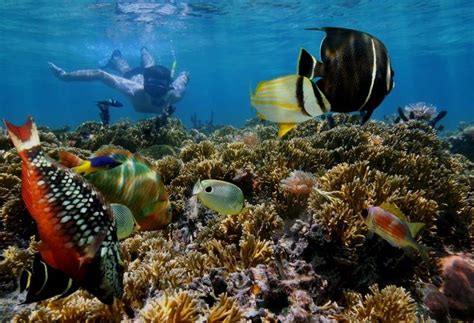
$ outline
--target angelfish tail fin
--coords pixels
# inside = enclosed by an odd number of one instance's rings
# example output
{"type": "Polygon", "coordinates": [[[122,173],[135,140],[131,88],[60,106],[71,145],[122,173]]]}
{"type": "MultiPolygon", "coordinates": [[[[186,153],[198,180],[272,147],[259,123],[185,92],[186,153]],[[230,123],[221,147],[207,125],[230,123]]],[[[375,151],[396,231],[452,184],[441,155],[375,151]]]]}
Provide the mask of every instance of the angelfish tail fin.
{"type": "Polygon", "coordinates": [[[320,62],[307,51],[303,48],[301,48],[299,54],[297,64],[297,74],[312,79],[319,76],[323,76],[324,72],[324,65],[320,62]]]}

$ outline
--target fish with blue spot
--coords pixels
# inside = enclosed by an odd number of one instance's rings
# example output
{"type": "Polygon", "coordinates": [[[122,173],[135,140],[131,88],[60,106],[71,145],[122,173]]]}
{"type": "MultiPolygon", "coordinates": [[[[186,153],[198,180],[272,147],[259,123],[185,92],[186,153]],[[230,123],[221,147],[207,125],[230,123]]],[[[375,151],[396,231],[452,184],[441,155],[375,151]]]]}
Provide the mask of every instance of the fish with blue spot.
{"type": "Polygon", "coordinates": [[[160,174],[153,165],[140,155],[124,150],[112,148],[105,148],[98,151],[88,159],[82,159],[66,151],[59,151],[60,162],[77,174],[85,176],[85,179],[98,188],[110,203],[116,203],[124,205],[132,211],[140,229],[144,231],[164,228],[171,220],[171,209],[167,192],[160,174]]]}
{"type": "Polygon", "coordinates": [[[30,289],[27,296],[27,301],[37,301],[69,292],[75,285],[84,288],[104,303],[111,304],[115,298],[121,298],[123,293],[123,276],[124,266],[117,237],[115,222],[110,206],[99,191],[91,184],[85,181],[83,177],[64,167],[46,156],[42,149],[36,125],[31,116],[23,126],[16,126],[5,120],[9,136],[15,146],[22,161],[22,197],[29,212],[35,221],[40,239],[39,254],[33,269],[38,274],[30,276],[30,281],[36,281],[38,277],[44,281],[44,273],[59,271],[63,274],[54,276],[57,289],[52,291],[41,284],[40,290],[30,289]],[[64,289],[58,287],[63,285],[64,289]]]}

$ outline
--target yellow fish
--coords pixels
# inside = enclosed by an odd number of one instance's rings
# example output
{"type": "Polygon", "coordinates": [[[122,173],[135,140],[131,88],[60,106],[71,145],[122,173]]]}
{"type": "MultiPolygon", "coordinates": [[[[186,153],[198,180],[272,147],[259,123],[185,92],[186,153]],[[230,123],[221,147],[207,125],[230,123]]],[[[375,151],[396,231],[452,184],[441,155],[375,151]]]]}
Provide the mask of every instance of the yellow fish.
{"type": "Polygon", "coordinates": [[[124,205],[115,203],[112,203],[111,206],[112,212],[114,216],[117,230],[117,236],[120,241],[130,236],[134,232],[139,231],[140,227],[136,221],[130,209],[124,205]]]}
{"type": "Polygon", "coordinates": [[[240,213],[242,211],[244,203],[244,198],[242,190],[237,186],[231,183],[219,180],[207,179],[209,180],[198,181],[194,186],[193,191],[193,195],[196,195],[203,205],[217,212],[224,214],[231,215],[240,213]]]}

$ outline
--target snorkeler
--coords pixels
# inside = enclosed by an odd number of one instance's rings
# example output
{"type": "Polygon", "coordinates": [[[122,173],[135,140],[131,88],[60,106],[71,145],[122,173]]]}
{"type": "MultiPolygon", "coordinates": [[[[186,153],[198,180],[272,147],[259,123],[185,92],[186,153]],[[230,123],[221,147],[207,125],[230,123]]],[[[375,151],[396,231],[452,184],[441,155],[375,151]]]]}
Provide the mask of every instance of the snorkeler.
{"type": "Polygon", "coordinates": [[[174,72],[176,63],[174,63],[171,71],[167,68],[161,65],[156,65],[153,58],[144,46],[141,50],[141,66],[133,69],[131,69],[127,62],[123,59],[119,50],[115,50],[106,66],[118,71],[121,75],[114,75],[101,69],[97,69],[79,70],[71,72],[67,72],[52,63],[49,63],[52,71],[57,78],[64,81],[100,81],[108,86],[118,90],[129,98],[135,110],[144,113],[161,113],[168,110],[183,97],[189,78],[189,72],[182,72],[173,80],[174,72]]]}

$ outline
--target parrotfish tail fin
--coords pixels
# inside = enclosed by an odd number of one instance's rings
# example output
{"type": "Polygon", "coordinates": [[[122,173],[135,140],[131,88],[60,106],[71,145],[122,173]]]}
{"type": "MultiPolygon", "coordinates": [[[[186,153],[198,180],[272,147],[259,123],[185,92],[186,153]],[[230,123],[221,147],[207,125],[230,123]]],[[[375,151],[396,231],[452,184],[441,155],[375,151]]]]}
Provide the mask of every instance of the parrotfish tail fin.
{"type": "Polygon", "coordinates": [[[411,234],[413,238],[417,238],[416,237],[425,226],[425,224],[423,223],[418,223],[415,222],[411,223],[407,223],[411,234]]]}
{"type": "Polygon", "coordinates": [[[19,153],[24,150],[27,150],[40,145],[40,141],[37,128],[31,116],[27,119],[26,123],[21,126],[16,126],[9,122],[4,120],[9,136],[16,148],[19,153]]]}
{"type": "Polygon", "coordinates": [[[307,51],[303,48],[301,48],[300,51],[297,64],[297,74],[312,79],[316,77],[322,77],[324,73],[324,65],[320,62],[307,51]]]}
{"type": "Polygon", "coordinates": [[[24,304],[41,301],[56,296],[65,297],[76,291],[80,286],[76,283],[63,272],[52,267],[45,263],[39,254],[37,254],[33,262],[32,271],[28,270],[23,271],[20,276],[20,292],[27,290],[26,298],[24,304]]]}
{"type": "Polygon", "coordinates": [[[59,158],[59,163],[68,168],[73,168],[78,166],[84,163],[84,160],[73,154],[63,150],[62,150],[58,152],[59,158]]]}

